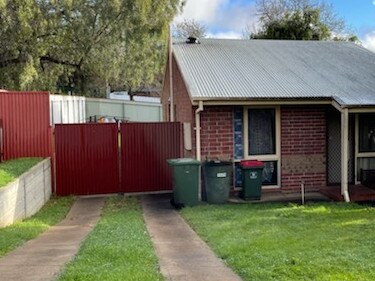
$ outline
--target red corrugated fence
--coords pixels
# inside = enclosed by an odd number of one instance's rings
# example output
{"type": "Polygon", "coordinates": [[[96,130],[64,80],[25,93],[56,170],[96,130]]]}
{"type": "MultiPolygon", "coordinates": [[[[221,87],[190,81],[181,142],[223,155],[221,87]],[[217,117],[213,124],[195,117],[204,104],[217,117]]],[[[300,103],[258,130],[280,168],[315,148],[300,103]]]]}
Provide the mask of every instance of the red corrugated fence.
{"type": "MultiPolygon", "coordinates": [[[[54,149],[56,162],[56,194],[61,195],[67,195],[74,194],[79,195],[123,192],[127,193],[172,190],[171,170],[168,166],[167,159],[182,157],[182,132],[180,123],[123,123],[120,127],[120,132],[117,124],[72,124],[56,125],[55,132],[54,149]],[[121,145],[118,143],[121,135],[121,145]]],[[[50,123],[50,105],[48,92],[20,92],[0,91],[0,151],[3,160],[21,157],[52,157],[52,137],[50,123]]]]}
{"type": "Polygon", "coordinates": [[[51,141],[49,96],[48,92],[20,92],[0,91],[0,119],[2,120],[3,156],[4,160],[22,157],[47,157],[51,155],[51,141]]]}
{"type": "Polygon", "coordinates": [[[56,187],[56,194],[61,195],[79,195],[100,194],[122,192],[127,193],[172,190],[172,181],[171,170],[167,163],[167,159],[181,157],[181,123],[126,123],[120,125],[120,136],[117,124],[67,124],[55,126],[56,187]],[[121,135],[121,146],[117,143],[121,135]]]}
{"type": "Polygon", "coordinates": [[[119,162],[118,157],[119,153],[118,136],[118,128],[117,124],[73,124],[55,125],[55,148],[56,170],[56,194],[62,196],[74,194],[79,195],[114,193],[119,192],[119,162]]]}
{"type": "Polygon", "coordinates": [[[121,150],[121,179],[122,191],[126,193],[133,192],[142,192],[172,190],[172,181],[171,170],[167,163],[167,159],[178,158],[182,156],[181,145],[181,123],[162,123],[125,123],[121,124],[121,137],[122,141],[121,150]]]}

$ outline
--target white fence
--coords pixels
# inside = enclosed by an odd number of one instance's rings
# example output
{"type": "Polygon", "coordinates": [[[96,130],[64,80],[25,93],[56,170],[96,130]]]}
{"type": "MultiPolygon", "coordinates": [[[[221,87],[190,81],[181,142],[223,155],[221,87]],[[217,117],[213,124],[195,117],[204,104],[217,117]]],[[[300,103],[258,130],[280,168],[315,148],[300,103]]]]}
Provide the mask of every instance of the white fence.
{"type": "Polygon", "coordinates": [[[50,109],[51,111],[50,116],[51,120],[51,124],[59,124],[80,123],[84,123],[86,120],[86,108],[85,110],[86,102],[86,97],[74,96],[50,95],[50,109]]]}
{"type": "Polygon", "coordinates": [[[89,98],[77,96],[50,95],[51,120],[51,124],[85,123],[89,121],[90,116],[92,120],[97,120],[101,117],[114,117],[118,119],[133,122],[159,122],[163,120],[162,115],[162,108],[161,104],[150,102],[124,101],[107,99],[89,98]]]}
{"type": "Polygon", "coordinates": [[[90,98],[86,98],[86,115],[88,119],[91,116],[105,116],[114,117],[118,119],[134,122],[157,122],[162,121],[162,109],[161,104],[141,102],[129,101],[124,101],[105,99],[90,98]]]}

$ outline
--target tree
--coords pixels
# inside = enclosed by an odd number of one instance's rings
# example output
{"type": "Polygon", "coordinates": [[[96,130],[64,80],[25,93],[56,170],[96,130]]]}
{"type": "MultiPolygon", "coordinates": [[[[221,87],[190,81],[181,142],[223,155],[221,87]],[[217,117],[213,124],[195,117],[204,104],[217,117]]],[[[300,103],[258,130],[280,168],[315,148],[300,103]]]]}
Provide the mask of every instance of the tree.
{"type": "Polygon", "coordinates": [[[173,37],[183,39],[185,39],[189,37],[202,38],[206,37],[206,35],[207,27],[203,24],[193,19],[184,19],[183,21],[176,24],[173,29],[173,37]]]}
{"type": "Polygon", "coordinates": [[[0,87],[21,90],[35,89],[65,92],[72,91],[88,95],[102,95],[107,85],[121,85],[129,89],[133,89],[151,81],[162,71],[163,57],[166,47],[169,23],[177,12],[180,6],[180,0],[139,0],[127,1],[109,0],[105,1],[95,0],[1,0],[0,5],[0,37],[2,41],[0,48],[0,87]]]}
{"type": "Polygon", "coordinates": [[[345,21],[337,15],[334,11],[332,4],[329,4],[323,0],[319,1],[315,0],[257,0],[256,4],[257,6],[257,11],[260,17],[260,22],[267,22],[282,19],[286,13],[302,12],[307,9],[318,9],[320,12],[320,16],[321,22],[327,26],[332,32],[339,34],[344,32],[346,27],[345,25],[345,21]]]}
{"type": "Polygon", "coordinates": [[[257,0],[256,4],[259,18],[260,28],[256,33],[246,32],[244,37],[251,38],[284,39],[315,40],[337,39],[344,40],[348,40],[353,37],[352,32],[345,26],[345,21],[334,12],[333,6],[324,1],[306,0],[257,0]]]}
{"type": "Polygon", "coordinates": [[[269,21],[264,24],[263,29],[256,34],[251,34],[251,39],[278,39],[301,40],[324,40],[330,38],[331,33],[327,25],[323,24],[320,19],[320,9],[314,9],[309,7],[304,9],[303,11],[296,11],[290,14],[287,12],[281,19],[269,21]]]}

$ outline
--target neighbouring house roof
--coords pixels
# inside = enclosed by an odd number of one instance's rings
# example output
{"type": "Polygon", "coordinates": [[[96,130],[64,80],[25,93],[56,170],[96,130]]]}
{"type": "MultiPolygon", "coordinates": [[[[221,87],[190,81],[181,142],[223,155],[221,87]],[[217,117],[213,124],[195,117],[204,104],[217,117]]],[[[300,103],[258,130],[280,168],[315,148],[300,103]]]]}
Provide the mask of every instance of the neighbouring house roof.
{"type": "Polygon", "coordinates": [[[343,106],[360,106],[375,105],[375,53],[353,43],[345,42],[310,41],[247,40],[211,39],[201,39],[199,44],[188,44],[184,41],[174,42],[173,47],[173,52],[187,86],[190,95],[193,100],[230,100],[237,99],[241,100],[308,99],[333,99],[343,106]]]}

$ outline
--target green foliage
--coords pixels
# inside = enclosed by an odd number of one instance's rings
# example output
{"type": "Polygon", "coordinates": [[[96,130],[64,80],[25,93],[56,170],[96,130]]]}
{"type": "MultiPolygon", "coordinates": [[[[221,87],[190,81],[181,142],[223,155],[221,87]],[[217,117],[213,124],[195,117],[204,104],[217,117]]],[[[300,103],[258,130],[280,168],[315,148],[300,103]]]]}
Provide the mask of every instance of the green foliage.
{"type": "Polygon", "coordinates": [[[33,239],[53,225],[59,222],[65,217],[74,201],[72,197],[53,197],[46,203],[40,211],[30,218],[15,223],[4,228],[0,228],[0,257],[20,246],[29,240],[33,239]]]}
{"type": "Polygon", "coordinates": [[[12,160],[0,163],[0,188],[5,186],[9,183],[13,181],[22,174],[28,170],[42,160],[41,158],[20,158],[12,160]]]}
{"type": "Polygon", "coordinates": [[[358,37],[359,36],[353,35],[348,35],[350,36],[343,37],[337,36],[333,37],[333,40],[336,41],[343,41],[352,42],[356,43],[361,44],[361,42],[358,37]]]}
{"type": "Polygon", "coordinates": [[[257,9],[260,21],[260,29],[254,33],[249,32],[249,27],[245,32],[244,37],[252,39],[271,39],[304,40],[334,40],[358,42],[350,30],[346,26],[344,20],[335,14],[333,10],[333,6],[324,1],[304,0],[257,0],[257,9]]]}
{"type": "Polygon", "coordinates": [[[61,275],[58,280],[104,280],[134,280],[151,281],[164,280],[158,269],[158,261],[144,223],[142,213],[139,202],[134,198],[112,197],[107,200],[101,219],[95,228],[89,235],[77,255],[67,266],[65,270],[61,275]]]}
{"type": "Polygon", "coordinates": [[[208,206],[202,206],[191,208],[186,208],[181,211],[183,216],[216,253],[245,280],[354,280],[375,280],[375,243],[374,239],[375,225],[375,208],[343,203],[317,203],[303,206],[276,204],[259,204],[208,206]]]}
{"type": "Polygon", "coordinates": [[[121,86],[127,89],[135,88],[153,82],[162,69],[168,33],[168,26],[179,8],[180,0],[163,0],[159,1],[147,0],[122,1],[116,0],[101,1],[97,0],[11,0],[2,0],[0,7],[0,35],[2,42],[0,49],[0,70],[5,75],[0,76],[0,87],[12,89],[25,90],[35,89],[67,92],[72,91],[88,94],[103,93],[107,85],[121,86]]]}
{"type": "Polygon", "coordinates": [[[267,22],[263,25],[263,30],[256,34],[252,34],[251,37],[253,39],[278,39],[301,40],[323,40],[328,39],[331,35],[329,28],[321,22],[320,15],[320,10],[309,7],[307,7],[302,11],[296,11],[290,14],[286,13],[283,18],[279,20],[275,20],[267,22]]]}

